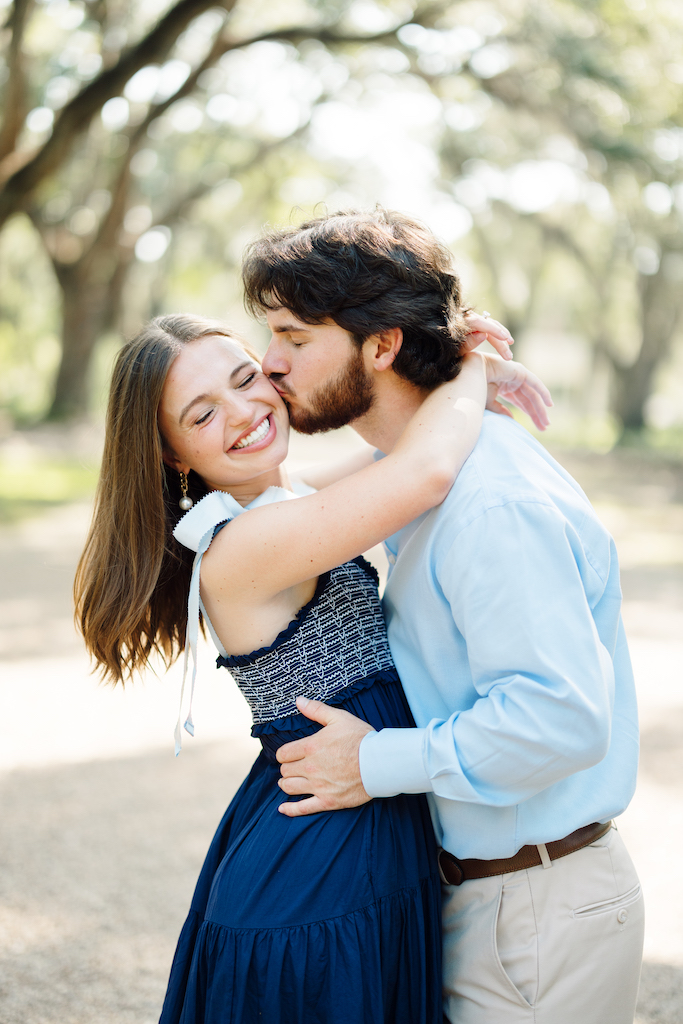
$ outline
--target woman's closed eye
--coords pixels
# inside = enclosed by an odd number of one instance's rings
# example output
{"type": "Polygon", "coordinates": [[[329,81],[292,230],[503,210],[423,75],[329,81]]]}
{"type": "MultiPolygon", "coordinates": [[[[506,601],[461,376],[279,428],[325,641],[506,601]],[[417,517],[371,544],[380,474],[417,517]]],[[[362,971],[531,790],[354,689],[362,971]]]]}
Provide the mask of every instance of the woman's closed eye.
{"type": "Polygon", "coordinates": [[[206,422],[211,415],[214,410],[211,408],[198,419],[195,421],[195,425],[201,425],[206,422]]]}
{"type": "Polygon", "coordinates": [[[248,375],[237,385],[238,389],[246,387],[254,381],[258,375],[258,371],[253,371],[248,375]]]}

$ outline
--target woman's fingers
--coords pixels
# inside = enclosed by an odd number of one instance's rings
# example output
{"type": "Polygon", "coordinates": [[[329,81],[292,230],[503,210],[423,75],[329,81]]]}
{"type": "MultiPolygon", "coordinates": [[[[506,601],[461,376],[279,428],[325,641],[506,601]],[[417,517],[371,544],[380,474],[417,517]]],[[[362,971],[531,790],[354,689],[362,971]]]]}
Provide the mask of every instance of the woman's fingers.
{"type": "Polygon", "coordinates": [[[513,357],[510,347],[515,341],[506,327],[492,318],[482,316],[470,311],[466,316],[466,321],[469,332],[466,342],[468,350],[472,350],[485,341],[489,343],[502,358],[510,361],[513,357]]]}
{"type": "Polygon", "coordinates": [[[523,385],[513,390],[503,386],[499,390],[499,397],[515,405],[527,414],[532,420],[538,429],[545,430],[550,422],[546,408],[548,403],[544,400],[544,396],[535,389],[523,385]]]}
{"type": "Polygon", "coordinates": [[[487,401],[486,408],[490,411],[513,418],[512,414],[508,408],[499,401],[496,395],[496,390],[495,386],[490,386],[490,390],[494,393],[490,393],[487,401]]]}
{"type": "Polygon", "coordinates": [[[554,405],[550,392],[540,378],[521,364],[517,364],[523,369],[524,373],[520,385],[539,396],[545,406],[550,407],[554,405]]]}

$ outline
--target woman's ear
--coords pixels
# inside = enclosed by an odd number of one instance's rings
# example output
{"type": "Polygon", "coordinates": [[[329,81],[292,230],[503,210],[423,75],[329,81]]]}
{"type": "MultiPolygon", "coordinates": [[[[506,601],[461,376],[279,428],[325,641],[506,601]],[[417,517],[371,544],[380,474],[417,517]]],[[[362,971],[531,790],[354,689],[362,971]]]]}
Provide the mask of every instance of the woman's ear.
{"type": "Polygon", "coordinates": [[[187,475],[190,471],[190,467],[179,460],[171,450],[163,449],[162,456],[163,462],[169,467],[179,472],[183,472],[187,475]]]}
{"type": "Polygon", "coordinates": [[[391,367],[402,345],[403,339],[402,328],[396,327],[372,335],[366,340],[369,350],[370,361],[373,369],[377,371],[383,371],[391,367]]]}

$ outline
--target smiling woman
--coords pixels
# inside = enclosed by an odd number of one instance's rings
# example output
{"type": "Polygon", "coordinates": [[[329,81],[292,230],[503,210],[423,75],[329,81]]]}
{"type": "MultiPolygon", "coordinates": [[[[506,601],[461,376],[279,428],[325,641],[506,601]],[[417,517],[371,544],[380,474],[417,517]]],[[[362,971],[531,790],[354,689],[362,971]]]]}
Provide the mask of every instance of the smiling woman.
{"type": "MultiPolygon", "coordinates": [[[[183,649],[187,616],[187,601],[192,555],[172,537],[181,498],[180,473],[165,463],[166,446],[157,421],[168,372],[189,344],[209,336],[233,342],[241,360],[258,370],[257,356],[222,323],[188,316],[169,316],[155,320],[120,351],[112,376],[103,456],[92,524],[75,579],[76,618],[89,649],[106,678],[119,683],[143,667],[156,650],[169,665],[183,649]]],[[[195,502],[207,493],[208,485],[193,472],[189,476],[190,495],[195,502]]]]}

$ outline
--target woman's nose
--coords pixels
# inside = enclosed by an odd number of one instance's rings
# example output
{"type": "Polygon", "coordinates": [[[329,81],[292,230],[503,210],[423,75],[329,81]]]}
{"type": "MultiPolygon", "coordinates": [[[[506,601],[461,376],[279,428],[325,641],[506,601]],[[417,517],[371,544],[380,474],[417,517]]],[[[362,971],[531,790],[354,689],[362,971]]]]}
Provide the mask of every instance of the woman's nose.
{"type": "Polygon", "coordinates": [[[230,426],[235,427],[248,426],[254,417],[254,409],[252,404],[249,399],[248,395],[237,392],[233,392],[227,410],[227,419],[230,426]]]}

